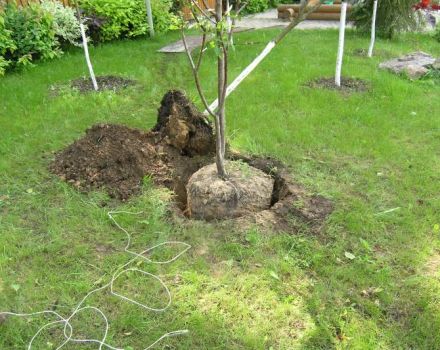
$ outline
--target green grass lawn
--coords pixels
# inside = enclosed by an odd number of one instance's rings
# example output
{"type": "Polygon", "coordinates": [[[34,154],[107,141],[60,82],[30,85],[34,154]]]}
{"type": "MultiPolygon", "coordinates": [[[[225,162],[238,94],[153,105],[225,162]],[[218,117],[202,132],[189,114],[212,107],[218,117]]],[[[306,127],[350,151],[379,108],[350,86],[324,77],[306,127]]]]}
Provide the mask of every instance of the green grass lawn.
{"type": "MultiPolygon", "coordinates": [[[[50,87],[87,74],[81,51],[72,51],[60,59],[0,79],[0,311],[30,312],[51,309],[67,316],[87,292],[108,281],[113,270],[131,258],[124,252],[125,236],[106,218],[109,210],[143,211],[140,216],[118,215],[118,219],[134,236],[133,248],[138,251],[167,240],[179,240],[191,244],[193,248],[173,264],[161,266],[139,264],[142,269],[159,274],[168,284],[173,297],[173,304],[164,314],[150,313],[103,292],[91,298],[88,305],[101,307],[111,320],[108,340],[113,346],[143,349],[167,331],[189,328],[189,335],[164,340],[155,348],[159,349],[440,349],[440,86],[428,81],[413,82],[377,69],[378,63],[388,57],[421,49],[439,57],[440,47],[431,37],[411,34],[394,41],[377,41],[378,56],[372,59],[353,55],[354,50],[368,47],[368,39],[347,33],[344,75],[365,79],[372,85],[369,92],[349,95],[304,87],[313,78],[333,75],[338,32],[334,31],[294,31],[229,98],[227,110],[229,140],[235,149],[279,158],[291,166],[293,177],[312,192],[332,198],[336,209],[318,235],[306,228],[294,235],[261,232],[258,228],[238,233],[226,225],[171,223],[166,219],[168,193],[145,184],[143,194],[125,203],[110,201],[104,193],[81,194],[46,170],[55,152],[83,135],[85,129],[98,122],[119,123],[145,129],[154,126],[160,99],[169,88],[182,88],[200,105],[185,55],[156,54],[156,50],[179,36],[174,33],[151,40],[119,41],[90,50],[97,74],[116,74],[139,80],[140,86],[119,93],[79,94],[64,91],[60,96],[51,96],[50,87]]],[[[39,317],[0,320],[0,349],[24,349],[36,330],[49,320],[39,317]]],[[[235,76],[255,57],[277,30],[238,33],[236,50],[230,56],[230,77],[235,76]]],[[[118,287],[138,299],[160,307],[158,285],[138,274],[118,287]]],[[[84,312],[73,321],[76,337],[102,338],[103,321],[92,312],[84,312]]],[[[215,57],[211,52],[201,71],[209,100],[215,97],[215,57]]],[[[62,341],[59,327],[43,332],[35,343],[35,349],[55,349],[62,341]]],[[[98,349],[98,346],[71,344],[65,349],[98,349]]]]}

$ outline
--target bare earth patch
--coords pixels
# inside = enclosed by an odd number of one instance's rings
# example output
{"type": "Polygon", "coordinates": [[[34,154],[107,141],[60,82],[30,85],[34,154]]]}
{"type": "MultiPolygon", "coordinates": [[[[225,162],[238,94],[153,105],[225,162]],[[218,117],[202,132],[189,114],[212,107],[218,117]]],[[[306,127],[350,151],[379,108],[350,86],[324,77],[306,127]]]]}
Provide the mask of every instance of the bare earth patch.
{"type": "MultiPolygon", "coordinates": [[[[96,78],[99,89],[98,91],[116,91],[135,85],[136,81],[122,77],[109,75],[110,76],[97,76],[96,78]]],[[[88,78],[82,78],[76,79],[71,82],[71,88],[75,89],[82,93],[92,92],[95,91],[92,83],[91,79],[87,77],[88,78]]]]}
{"type": "Polygon", "coordinates": [[[334,77],[330,78],[319,78],[308,83],[305,85],[311,88],[325,89],[334,90],[340,91],[346,93],[350,93],[365,92],[369,90],[369,83],[363,80],[355,78],[344,78],[346,77],[341,78],[341,87],[336,86],[334,77]]]}

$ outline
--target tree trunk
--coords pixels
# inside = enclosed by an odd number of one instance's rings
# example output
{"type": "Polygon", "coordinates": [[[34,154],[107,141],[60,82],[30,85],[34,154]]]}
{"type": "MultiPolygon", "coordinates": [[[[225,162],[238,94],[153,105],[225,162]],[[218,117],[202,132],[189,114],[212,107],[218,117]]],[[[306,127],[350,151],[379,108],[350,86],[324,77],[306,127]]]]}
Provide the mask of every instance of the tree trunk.
{"type": "Polygon", "coordinates": [[[374,1],[373,10],[372,22],[371,33],[371,40],[368,52],[368,57],[372,57],[375,41],[376,22],[377,10],[378,0],[376,0],[374,1]]]}
{"type": "Polygon", "coordinates": [[[98,91],[99,88],[97,83],[92,64],[90,58],[88,48],[87,38],[85,32],[84,26],[81,21],[81,18],[79,18],[81,35],[82,37],[83,47],[85,55],[86,62],[88,67],[91,80],[95,91],[98,91]]]}
{"type": "MultiPolygon", "coordinates": [[[[221,28],[217,28],[217,44],[220,51],[218,58],[218,98],[220,107],[216,114],[216,130],[217,142],[216,163],[219,177],[225,178],[227,176],[224,163],[225,157],[225,91],[226,83],[226,56],[225,47],[221,44],[223,32],[221,28]]],[[[223,0],[216,0],[216,17],[217,23],[221,22],[223,18],[223,0]]]]}
{"type": "Polygon", "coordinates": [[[336,67],[335,82],[336,86],[340,87],[341,85],[341,78],[342,66],[344,51],[345,36],[346,18],[347,6],[347,2],[344,1],[342,4],[340,21],[339,36],[339,41],[337,59],[336,67]]]}
{"type": "Polygon", "coordinates": [[[151,0],[145,0],[147,13],[147,17],[149,29],[150,37],[154,37],[155,34],[154,27],[152,12],[151,4],[151,0]]]}

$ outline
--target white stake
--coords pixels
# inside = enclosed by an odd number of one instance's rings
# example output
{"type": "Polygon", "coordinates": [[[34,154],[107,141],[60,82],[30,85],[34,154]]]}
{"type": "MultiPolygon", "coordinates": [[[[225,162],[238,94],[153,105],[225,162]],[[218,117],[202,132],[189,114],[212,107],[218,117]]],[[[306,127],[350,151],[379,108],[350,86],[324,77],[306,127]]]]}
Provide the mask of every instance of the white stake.
{"type": "Polygon", "coordinates": [[[84,26],[82,23],[80,18],[79,17],[79,22],[83,45],[86,60],[90,75],[93,85],[95,91],[98,91],[99,88],[97,83],[92,64],[90,58],[88,49],[88,45],[87,38],[85,32],[84,26]]]}
{"type": "Polygon", "coordinates": [[[374,1],[373,10],[372,24],[371,31],[371,40],[368,52],[368,57],[372,57],[375,41],[376,24],[377,8],[378,4],[378,0],[376,0],[374,1]]]}
{"type": "Polygon", "coordinates": [[[154,37],[155,33],[154,28],[153,18],[152,14],[151,1],[149,0],[145,0],[146,4],[147,15],[150,37],[154,37]]]}
{"type": "Polygon", "coordinates": [[[345,33],[346,21],[347,3],[344,1],[342,4],[340,21],[339,36],[339,42],[337,58],[336,67],[335,83],[339,88],[341,85],[341,78],[342,64],[344,52],[345,33]]]}

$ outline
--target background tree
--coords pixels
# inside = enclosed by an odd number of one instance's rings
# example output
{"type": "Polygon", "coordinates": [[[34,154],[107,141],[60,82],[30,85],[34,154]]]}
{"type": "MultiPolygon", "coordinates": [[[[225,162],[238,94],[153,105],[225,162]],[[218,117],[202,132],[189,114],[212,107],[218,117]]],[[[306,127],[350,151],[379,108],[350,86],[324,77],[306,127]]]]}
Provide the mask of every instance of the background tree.
{"type": "MultiPolygon", "coordinates": [[[[417,15],[413,8],[420,0],[382,0],[378,2],[376,28],[378,37],[391,38],[401,31],[414,30],[417,28],[417,15]]],[[[354,6],[351,17],[358,29],[366,33],[370,32],[374,6],[374,0],[361,0],[354,6]]]]}

